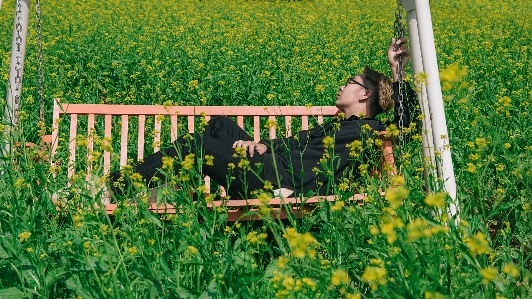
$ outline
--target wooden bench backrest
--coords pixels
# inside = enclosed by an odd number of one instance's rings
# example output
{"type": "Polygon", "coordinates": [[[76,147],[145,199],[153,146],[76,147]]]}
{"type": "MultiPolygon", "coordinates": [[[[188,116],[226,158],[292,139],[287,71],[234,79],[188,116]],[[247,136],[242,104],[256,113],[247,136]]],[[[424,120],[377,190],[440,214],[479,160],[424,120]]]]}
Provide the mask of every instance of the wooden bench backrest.
{"type": "MultiPolygon", "coordinates": [[[[337,112],[337,107],[325,106],[306,107],[302,106],[173,106],[168,107],[155,105],[117,105],[95,104],[73,104],[61,103],[56,99],[54,103],[52,141],[52,156],[56,153],[59,139],[58,119],[64,115],[70,115],[69,146],[69,165],[73,164],[76,158],[76,137],[78,133],[78,116],[87,115],[88,149],[90,153],[94,148],[94,141],[92,135],[95,125],[95,117],[99,115],[104,117],[104,138],[111,138],[112,132],[112,117],[121,117],[120,140],[120,167],[127,164],[127,145],[129,130],[129,121],[131,117],[138,117],[138,133],[137,159],[142,159],[145,155],[144,150],[146,117],[154,117],[154,152],[159,151],[159,144],[161,140],[161,123],[163,117],[169,117],[171,124],[170,138],[172,142],[177,139],[178,135],[177,131],[178,117],[186,117],[190,134],[194,132],[195,118],[204,117],[207,121],[212,116],[235,116],[239,126],[244,127],[244,117],[253,117],[253,137],[256,141],[260,140],[260,117],[266,117],[271,120],[275,120],[279,116],[284,118],[286,126],[285,131],[286,137],[292,134],[290,125],[293,117],[301,117],[301,129],[308,129],[309,117],[316,117],[319,124],[323,122],[323,117],[332,116],[337,112]]],[[[108,173],[110,166],[110,151],[104,151],[104,173],[108,173]]],[[[274,126],[269,128],[269,138],[279,137],[274,126]]],[[[74,173],[70,170],[69,177],[74,173]]]]}
{"type": "MultiPolygon", "coordinates": [[[[253,137],[255,141],[260,140],[260,119],[266,117],[272,121],[279,117],[283,117],[285,125],[285,136],[289,136],[293,133],[290,125],[293,118],[297,117],[301,118],[301,130],[309,129],[309,117],[315,117],[318,123],[323,123],[324,117],[333,117],[339,109],[333,106],[316,106],[312,107],[300,106],[178,106],[138,105],[77,104],[60,103],[57,98],[54,102],[52,142],[52,158],[57,151],[59,138],[59,118],[65,115],[70,115],[70,125],[68,141],[69,150],[68,177],[72,177],[75,171],[74,165],[76,158],[76,137],[78,133],[78,116],[87,115],[87,159],[90,159],[90,154],[94,149],[94,142],[93,133],[95,126],[95,116],[104,116],[104,142],[108,142],[112,135],[112,117],[121,117],[120,138],[120,167],[127,165],[128,149],[129,120],[133,117],[138,117],[138,129],[136,133],[138,141],[137,150],[137,159],[141,160],[145,156],[144,149],[146,125],[146,117],[154,117],[154,152],[159,151],[159,144],[161,140],[161,122],[164,117],[170,117],[170,140],[175,141],[178,137],[178,117],[186,117],[189,132],[194,133],[195,119],[203,116],[207,121],[212,116],[235,116],[239,126],[244,127],[244,117],[253,117],[253,137]]],[[[383,160],[382,164],[387,163],[394,169],[392,145],[391,139],[385,139],[383,160]]],[[[104,174],[109,174],[111,161],[110,151],[104,151],[103,158],[103,168],[104,174]]],[[[274,126],[269,128],[269,138],[279,137],[274,126]]]]}

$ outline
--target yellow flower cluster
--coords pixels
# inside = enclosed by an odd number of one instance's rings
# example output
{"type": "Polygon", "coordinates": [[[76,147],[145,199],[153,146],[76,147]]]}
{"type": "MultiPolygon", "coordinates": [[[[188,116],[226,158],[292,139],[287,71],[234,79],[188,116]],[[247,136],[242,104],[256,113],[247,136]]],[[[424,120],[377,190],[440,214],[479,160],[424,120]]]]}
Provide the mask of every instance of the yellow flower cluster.
{"type": "Polygon", "coordinates": [[[20,241],[21,243],[27,240],[31,237],[31,232],[25,231],[23,232],[18,235],[19,239],[19,243],[20,241]]]}
{"type": "Polygon", "coordinates": [[[428,194],[425,199],[424,202],[429,206],[434,207],[443,208],[445,202],[444,200],[447,194],[444,192],[437,192],[439,193],[432,194],[428,194]]]}
{"type": "Polygon", "coordinates": [[[412,242],[417,240],[422,237],[428,238],[435,234],[442,233],[446,233],[450,231],[449,227],[440,225],[430,225],[427,220],[418,218],[408,223],[406,227],[408,232],[408,239],[412,242]]]}
{"type": "Polygon", "coordinates": [[[315,247],[318,243],[316,239],[308,232],[302,234],[297,232],[295,228],[291,227],[286,229],[286,231],[283,236],[289,243],[291,250],[293,256],[301,259],[307,256],[312,259],[315,259],[317,254],[315,247]]]}
{"type": "Polygon", "coordinates": [[[379,286],[383,286],[387,284],[387,280],[386,276],[387,272],[383,265],[382,259],[381,261],[376,259],[371,261],[371,265],[367,265],[361,277],[363,281],[368,282],[372,290],[374,291],[378,290],[379,286]]]}
{"type": "Polygon", "coordinates": [[[385,208],[385,214],[380,217],[381,223],[380,228],[380,232],[386,236],[388,244],[393,244],[397,238],[397,234],[396,229],[400,229],[405,226],[404,222],[389,208],[385,208]]]}
{"type": "Polygon", "coordinates": [[[350,280],[346,271],[342,269],[338,269],[334,271],[331,276],[331,284],[335,286],[339,286],[343,284],[349,284],[350,280]]]}
{"type": "Polygon", "coordinates": [[[483,233],[479,231],[474,235],[470,237],[465,238],[464,242],[468,247],[470,251],[470,253],[474,256],[487,253],[490,253],[492,250],[489,245],[488,241],[483,233]]]}
{"type": "Polygon", "coordinates": [[[185,170],[191,170],[195,163],[195,154],[191,154],[193,153],[187,155],[182,163],[182,168],[185,170]]]}
{"type": "Polygon", "coordinates": [[[246,241],[250,244],[263,244],[268,235],[266,234],[268,233],[263,233],[259,234],[255,231],[251,231],[246,237],[246,241]]]}
{"type": "Polygon", "coordinates": [[[295,294],[303,295],[308,294],[316,290],[316,282],[310,278],[304,277],[300,279],[296,279],[290,274],[285,274],[279,271],[274,271],[272,279],[270,280],[277,292],[275,293],[276,298],[293,298],[295,294]]]}

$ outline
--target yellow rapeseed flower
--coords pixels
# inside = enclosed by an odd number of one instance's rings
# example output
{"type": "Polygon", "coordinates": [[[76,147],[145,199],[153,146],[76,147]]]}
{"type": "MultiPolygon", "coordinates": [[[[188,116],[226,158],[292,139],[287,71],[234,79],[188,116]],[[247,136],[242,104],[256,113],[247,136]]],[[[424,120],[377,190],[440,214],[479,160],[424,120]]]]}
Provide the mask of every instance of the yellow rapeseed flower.
{"type": "Polygon", "coordinates": [[[205,164],[208,166],[213,166],[214,164],[214,156],[210,155],[205,155],[205,164]]]}
{"type": "Polygon", "coordinates": [[[21,242],[21,243],[27,240],[31,237],[31,232],[27,231],[25,231],[21,233],[17,236],[19,237],[19,242],[21,242]]]}
{"type": "Polygon", "coordinates": [[[465,239],[464,241],[470,250],[470,253],[475,256],[480,254],[489,253],[492,251],[487,240],[485,235],[481,232],[477,232],[476,234],[472,236],[465,239]]]}
{"type": "Polygon", "coordinates": [[[390,188],[385,191],[385,199],[389,202],[392,209],[395,209],[402,205],[402,199],[406,197],[409,193],[408,189],[402,186],[400,186],[396,188],[390,188]]]}
{"type": "Polygon", "coordinates": [[[377,290],[379,286],[381,286],[386,285],[387,281],[386,277],[385,277],[387,272],[385,268],[370,266],[366,266],[366,267],[362,275],[362,280],[367,282],[369,283],[372,290],[375,291],[377,290]]]}
{"type": "Polygon", "coordinates": [[[193,154],[191,153],[186,156],[184,161],[182,163],[182,168],[185,170],[190,170],[194,165],[195,159],[195,154],[193,154]]]}
{"type": "Polygon", "coordinates": [[[444,200],[446,196],[446,193],[444,192],[437,192],[439,193],[432,194],[428,194],[425,199],[424,201],[428,206],[435,207],[443,208],[444,204],[444,200]]]}
{"type": "Polygon", "coordinates": [[[286,229],[286,231],[283,236],[289,243],[291,250],[292,255],[298,258],[303,258],[307,256],[312,259],[316,258],[317,253],[313,246],[318,244],[317,240],[308,232],[303,234],[297,232],[295,228],[290,227],[286,229]]]}
{"type": "Polygon", "coordinates": [[[331,276],[331,284],[335,286],[338,286],[342,284],[348,284],[350,281],[348,274],[345,270],[339,269],[338,269],[334,271],[331,276]]]}
{"type": "Polygon", "coordinates": [[[516,265],[512,263],[507,263],[502,269],[503,272],[515,278],[519,277],[520,275],[520,271],[516,265]]]}
{"type": "Polygon", "coordinates": [[[487,284],[494,280],[497,276],[498,272],[496,268],[492,267],[488,267],[480,270],[480,273],[483,278],[482,281],[483,284],[487,284]]]}
{"type": "Polygon", "coordinates": [[[171,171],[173,169],[174,159],[173,157],[164,156],[163,158],[162,156],[162,169],[167,171],[171,171]]]}
{"type": "Polygon", "coordinates": [[[265,233],[258,234],[256,231],[253,231],[249,233],[248,234],[246,237],[246,241],[251,244],[260,244],[265,242],[263,241],[267,238],[267,234],[265,233]]]}
{"type": "Polygon", "coordinates": [[[341,211],[344,205],[344,201],[339,200],[335,202],[335,204],[331,206],[331,211],[341,211]]]}

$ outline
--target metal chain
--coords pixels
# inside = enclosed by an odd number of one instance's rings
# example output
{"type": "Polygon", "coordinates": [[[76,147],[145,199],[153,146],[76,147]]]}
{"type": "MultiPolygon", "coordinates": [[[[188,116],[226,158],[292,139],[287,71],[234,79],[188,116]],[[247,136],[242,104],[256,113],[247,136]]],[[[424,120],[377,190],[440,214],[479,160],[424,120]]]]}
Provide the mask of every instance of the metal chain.
{"type": "Polygon", "coordinates": [[[39,87],[38,87],[40,110],[40,121],[43,122],[44,120],[44,79],[43,81],[44,75],[43,65],[42,48],[42,36],[41,17],[41,13],[40,0],[36,0],[36,28],[37,36],[38,58],[38,67],[39,87]]]}
{"type": "Polygon", "coordinates": [[[22,5],[21,0],[17,0],[16,5],[16,13],[15,26],[17,35],[15,39],[16,45],[16,60],[15,69],[16,75],[14,85],[15,95],[13,111],[13,124],[18,124],[18,116],[19,110],[20,98],[22,79],[22,64],[21,60],[22,56],[21,52],[22,44],[22,39],[21,35],[22,29],[21,19],[22,11],[22,5]]]}
{"type": "MultiPolygon", "coordinates": [[[[398,90],[399,112],[399,132],[400,146],[402,150],[404,143],[404,137],[403,133],[404,127],[404,118],[403,120],[404,112],[404,97],[403,92],[404,88],[403,75],[404,68],[402,55],[400,54],[398,64],[398,83],[399,87],[398,90]]],[[[404,8],[402,4],[402,0],[397,0],[397,6],[395,15],[394,32],[394,37],[396,41],[404,37],[404,20],[403,18],[404,8]]]]}

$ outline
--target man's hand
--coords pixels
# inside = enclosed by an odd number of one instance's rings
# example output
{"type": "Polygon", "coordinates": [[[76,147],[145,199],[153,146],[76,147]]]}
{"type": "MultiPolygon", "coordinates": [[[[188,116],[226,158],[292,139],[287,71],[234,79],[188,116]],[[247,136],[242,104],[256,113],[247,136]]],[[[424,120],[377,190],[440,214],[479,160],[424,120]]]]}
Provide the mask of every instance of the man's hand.
{"type": "Polygon", "coordinates": [[[259,155],[260,155],[264,154],[267,150],[267,149],[266,145],[252,141],[247,141],[239,140],[234,142],[233,147],[234,148],[238,147],[247,148],[249,153],[249,157],[253,157],[255,151],[259,153],[259,155]]]}
{"type": "Polygon", "coordinates": [[[406,38],[402,38],[396,42],[395,38],[392,38],[388,51],[388,60],[392,74],[393,80],[396,81],[399,79],[399,73],[398,71],[399,61],[402,55],[403,68],[402,73],[402,78],[405,78],[406,72],[405,74],[405,69],[407,64],[410,57],[410,53],[406,45],[407,41],[406,38]]]}

